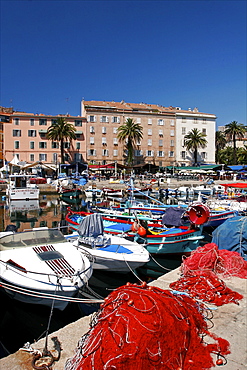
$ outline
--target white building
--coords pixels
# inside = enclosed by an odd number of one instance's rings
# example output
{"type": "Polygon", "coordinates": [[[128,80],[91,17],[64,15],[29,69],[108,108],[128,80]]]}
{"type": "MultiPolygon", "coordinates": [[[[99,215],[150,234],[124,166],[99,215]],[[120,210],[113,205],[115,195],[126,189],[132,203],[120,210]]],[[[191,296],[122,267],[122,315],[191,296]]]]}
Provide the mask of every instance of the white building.
{"type": "Polygon", "coordinates": [[[211,164],[215,163],[215,138],[216,116],[212,114],[203,113],[199,112],[197,108],[184,110],[177,108],[176,115],[176,164],[180,166],[190,165],[193,164],[194,158],[194,153],[187,150],[184,144],[184,139],[185,135],[189,133],[193,129],[197,129],[201,132],[206,134],[207,146],[204,148],[198,148],[198,156],[197,160],[198,164],[206,163],[211,164]]]}

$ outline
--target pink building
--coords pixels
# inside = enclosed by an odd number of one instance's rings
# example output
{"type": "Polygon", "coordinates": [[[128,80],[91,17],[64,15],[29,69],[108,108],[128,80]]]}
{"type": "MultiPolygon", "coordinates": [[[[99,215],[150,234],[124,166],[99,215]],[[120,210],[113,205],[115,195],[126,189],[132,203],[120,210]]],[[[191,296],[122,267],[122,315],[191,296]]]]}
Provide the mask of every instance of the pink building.
{"type": "Polygon", "coordinates": [[[38,161],[44,162],[48,164],[56,164],[61,162],[59,143],[47,139],[46,134],[48,129],[57,118],[63,117],[76,128],[76,140],[64,143],[65,155],[65,159],[70,162],[79,161],[85,162],[86,145],[84,135],[86,124],[86,119],[79,116],[78,117],[67,115],[50,116],[41,114],[36,114],[20,112],[13,112],[11,121],[4,124],[4,153],[7,161],[11,161],[16,154],[20,162],[32,163],[38,161]]]}

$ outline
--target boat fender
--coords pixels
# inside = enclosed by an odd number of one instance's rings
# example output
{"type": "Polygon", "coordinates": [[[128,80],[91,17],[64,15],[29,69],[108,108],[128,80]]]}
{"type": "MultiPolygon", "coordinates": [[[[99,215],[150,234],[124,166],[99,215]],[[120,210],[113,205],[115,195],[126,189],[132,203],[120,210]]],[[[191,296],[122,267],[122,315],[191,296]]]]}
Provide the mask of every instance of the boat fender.
{"type": "Polygon", "coordinates": [[[141,225],[138,229],[138,234],[141,236],[145,236],[147,232],[145,228],[142,226],[141,225]]]}
{"type": "Polygon", "coordinates": [[[191,222],[194,224],[199,225],[201,225],[207,222],[209,218],[210,214],[210,212],[207,206],[203,204],[192,204],[189,209],[187,213],[191,222]]]}

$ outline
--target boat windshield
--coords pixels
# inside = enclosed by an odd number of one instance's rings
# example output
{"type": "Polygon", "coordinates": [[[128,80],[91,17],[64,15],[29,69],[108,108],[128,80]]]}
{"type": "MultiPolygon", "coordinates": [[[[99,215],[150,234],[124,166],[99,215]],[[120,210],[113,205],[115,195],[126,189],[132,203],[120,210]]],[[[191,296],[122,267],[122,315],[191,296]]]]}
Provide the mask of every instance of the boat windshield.
{"type": "Polygon", "coordinates": [[[52,244],[67,242],[63,235],[59,230],[51,229],[44,229],[40,230],[34,230],[17,233],[12,234],[4,236],[0,239],[0,250],[2,251],[8,249],[28,247],[37,245],[52,244]]]}

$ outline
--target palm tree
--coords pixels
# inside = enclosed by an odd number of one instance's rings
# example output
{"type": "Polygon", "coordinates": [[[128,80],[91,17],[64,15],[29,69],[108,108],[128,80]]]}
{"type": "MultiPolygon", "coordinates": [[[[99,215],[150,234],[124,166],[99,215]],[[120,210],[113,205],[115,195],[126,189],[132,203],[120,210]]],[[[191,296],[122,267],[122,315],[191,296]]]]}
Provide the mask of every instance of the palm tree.
{"type": "Polygon", "coordinates": [[[197,128],[193,128],[188,134],[184,136],[184,144],[188,151],[189,150],[193,150],[194,152],[194,161],[195,165],[197,165],[197,161],[198,149],[199,147],[204,148],[205,148],[207,144],[206,135],[198,130],[197,128]]]}
{"type": "Polygon", "coordinates": [[[216,131],[215,142],[215,146],[216,150],[215,155],[215,159],[216,163],[219,163],[219,154],[220,150],[222,150],[225,146],[227,142],[224,132],[220,131],[216,131]]]}
{"type": "Polygon", "coordinates": [[[129,118],[118,128],[117,137],[120,142],[125,142],[125,146],[127,150],[127,162],[130,166],[132,164],[134,155],[134,148],[138,141],[143,138],[143,132],[142,134],[143,129],[141,125],[137,123],[135,123],[133,119],[129,118]]]}
{"type": "Polygon", "coordinates": [[[235,165],[237,164],[236,157],[237,159],[236,152],[236,140],[244,137],[246,132],[247,132],[247,127],[242,124],[237,122],[237,121],[233,121],[231,122],[225,126],[225,134],[229,139],[233,141],[233,164],[235,165]]]}
{"type": "Polygon", "coordinates": [[[47,135],[47,139],[54,141],[59,141],[60,143],[61,159],[61,163],[64,163],[64,141],[67,140],[72,141],[72,139],[76,139],[76,134],[75,136],[76,128],[70,123],[68,123],[64,117],[59,117],[48,129],[47,135]]]}

